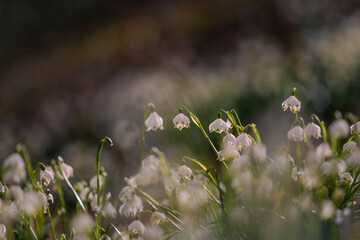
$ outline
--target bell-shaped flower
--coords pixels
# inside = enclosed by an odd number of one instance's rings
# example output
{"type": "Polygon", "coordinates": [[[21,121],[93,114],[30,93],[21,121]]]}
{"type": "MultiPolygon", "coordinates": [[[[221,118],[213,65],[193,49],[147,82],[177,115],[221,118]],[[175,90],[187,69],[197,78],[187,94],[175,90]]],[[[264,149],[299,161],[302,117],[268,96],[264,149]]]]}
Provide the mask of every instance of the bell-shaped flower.
{"type": "Polygon", "coordinates": [[[229,125],[223,120],[221,118],[217,118],[216,120],[212,122],[209,126],[209,131],[212,132],[214,131],[218,133],[227,132],[228,132],[229,129],[229,125]]]}
{"type": "Polygon", "coordinates": [[[340,179],[341,182],[347,185],[350,185],[353,181],[353,179],[350,173],[348,172],[344,172],[346,173],[341,174],[340,179]]]}
{"type": "Polygon", "coordinates": [[[313,137],[317,139],[319,139],[320,136],[321,138],[321,128],[317,125],[312,122],[311,122],[309,123],[308,123],[304,129],[304,135],[308,138],[313,137]]]}
{"type": "Polygon", "coordinates": [[[153,212],[150,219],[151,224],[154,226],[158,225],[160,222],[164,222],[166,219],[166,217],[164,213],[157,212],[153,212]]]}
{"type": "Polygon", "coordinates": [[[154,130],[154,131],[158,129],[162,130],[163,128],[163,121],[162,117],[159,116],[156,112],[152,112],[147,118],[145,121],[146,132],[147,131],[154,130]]]}
{"type": "Polygon", "coordinates": [[[251,144],[251,140],[248,135],[249,134],[243,133],[242,133],[236,138],[235,143],[235,145],[240,149],[246,148],[250,146],[251,144]]]}
{"type": "Polygon", "coordinates": [[[236,158],[240,157],[240,155],[238,151],[235,147],[229,146],[230,147],[225,147],[225,148],[218,152],[218,159],[221,161],[236,159],[236,158]]]}
{"type": "Polygon", "coordinates": [[[176,178],[175,174],[170,175],[172,176],[165,176],[163,177],[163,181],[165,189],[165,190],[169,192],[173,190],[179,185],[179,181],[177,177],[176,178]]]}
{"type": "Polygon", "coordinates": [[[6,228],[6,226],[4,224],[0,223],[0,239],[5,239],[3,240],[7,239],[6,228]]]}
{"type": "MultiPolygon", "coordinates": [[[[89,184],[89,186],[94,189],[98,188],[97,187],[97,175],[95,175],[90,179],[89,184]]],[[[103,183],[103,176],[101,175],[99,175],[99,183],[100,189],[103,183]]]]}
{"type": "Polygon", "coordinates": [[[236,139],[233,134],[228,134],[223,138],[223,142],[224,148],[228,147],[235,146],[235,139],[236,139]]]}
{"type": "Polygon", "coordinates": [[[63,162],[62,165],[63,171],[66,177],[69,178],[74,176],[73,169],[71,166],[63,162]]]}
{"type": "Polygon", "coordinates": [[[11,184],[18,184],[25,180],[26,176],[25,164],[23,159],[20,154],[16,153],[11,153],[5,160],[3,165],[3,169],[4,173],[3,174],[3,179],[6,183],[11,184]]]}
{"type": "Polygon", "coordinates": [[[127,217],[132,216],[136,216],[137,213],[142,211],[143,209],[142,201],[141,200],[137,195],[133,195],[129,200],[123,203],[120,207],[119,211],[120,215],[123,215],[127,217]]]}
{"type": "Polygon", "coordinates": [[[329,130],[330,136],[332,136],[340,138],[344,138],[348,136],[350,132],[350,127],[348,123],[344,120],[343,119],[339,119],[335,121],[329,126],[329,130]]]}
{"type": "Polygon", "coordinates": [[[136,235],[138,234],[142,234],[144,233],[146,229],[144,225],[141,221],[137,220],[135,220],[128,226],[128,230],[131,234],[132,233],[136,235]]]}
{"type": "Polygon", "coordinates": [[[360,121],[356,122],[355,124],[351,125],[350,130],[351,128],[351,132],[352,136],[354,134],[360,134],[360,121]]]}
{"type": "Polygon", "coordinates": [[[47,166],[44,171],[41,171],[40,176],[40,180],[41,182],[44,181],[44,185],[47,186],[54,180],[54,176],[55,174],[52,168],[50,167],[52,166],[47,166]]]}
{"type": "Polygon", "coordinates": [[[291,96],[285,100],[282,104],[282,107],[285,112],[288,108],[294,113],[298,111],[300,111],[301,106],[301,102],[294,96],[291,96]]]}
{"type": "Polygon", "coordinates": [[[160,164],[160,160],[155,156],[151,154],[152,155],[150,155],[143,160],[142,165],[143,168],[152,168],[150,169],[155,170],[157,171],[160,164]]]}
{"type": "Polygon", "coordinates": [[[70,225],[70,229],[73,229],[75,232],[77,237],[78,236],[85,236],[89,234],[93,228],[95,224],[94,220],[93,219],[90,214],[84,213],[85,212],[80,212],[71,218],[70,225]]]}
{"type": "Polygon", "coordinates": [[[173,122],[175,126],[175,128],[176,128],[180,130],[182,130],[184,128],[188,128],[190,124],[190,120],[187,116],[182,113],[177,114],[174,118],[173,121],[173,122]]]}
{"type": "Polygon", "coordinates": [[[316,147],[315,153],[316,159],[320,162],[324,159],[332,156],[332,153],[330,145],[327,143],[322,143],[316,147]]]}
{"type": "Polygon", "coordinates": [[[177,173],[178,179],[186,178],[184,179],[189,180],[190,180],[190,178],[192,174],[192,170],[188,167],[184,165],[183,165],[178,168],[177,173]]]}
{"type": "Polygon", "coordinates": [[[119,199],[124,203],[126,201],[132,198],[132,197],[135,193],[133,189],[131,187],[127,186],[125,186],[122,190],[119,195],[119,199]]]}
{"type": "Polygon", "coordinates": [[[352,141],[345,143],[343,146],[343,150],[346,151],[353,153],[358,152],[359,150],[358,146],[357,145],[354,141],[352,141]]]}
{"type": "Polygon", "coordinates": [[[116,217],[117,211],[111,202],[107,201],[104,205],[101,211],[102,212],[102,216],[112,218],[114,219],[116,217]]]}
{"type": "Polygon", "coordinates": [[[288,131],[287,136],[289,140],[299,141],[303,141],[303,130],[300,126],[296,126],[294,127],[288,131]]]}

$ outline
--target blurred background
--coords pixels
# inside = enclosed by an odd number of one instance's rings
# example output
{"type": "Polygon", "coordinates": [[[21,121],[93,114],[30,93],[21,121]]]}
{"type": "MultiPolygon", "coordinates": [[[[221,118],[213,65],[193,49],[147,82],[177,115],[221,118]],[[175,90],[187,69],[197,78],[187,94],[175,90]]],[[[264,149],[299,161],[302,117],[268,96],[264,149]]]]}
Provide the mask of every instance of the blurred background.
{"type": "MultiPolygon", "coordinates": [[[[315,112],[329,124],[333,118],[335,110],[360,114],[360,0],[339,1],[333,0],[239,0],[167,1],[163,0],[143,1],[87,0],[35,1],[14,0],[0,2],[0,157],[1,161],[14,150],[17,143],[21,142],[28,146],[33,161],[46,163],[60,155],[75,168],[74,181],[91,178],[95,173],[95,156],[97,145],[103,137],[108,136],[114,140],[114,148],[104,147],[101,163],[108,172],[111,191],[116,194],[124,184],[123,178],[131,176],[139,165],[139,157],[142,116],[147,104],[151,102],[155,104],[156,110],[164,119],[165,130],[146,133],[146,152],[154,145],[164,152],[171,161],[180,161],[183,154],[215,163],[216,157],[198,129],[192,123],[191,128],[180,132],[172,127],[172,119],[178,112],[178,106],[184,104],[198,116],[206,128],[217,116],[218,108],[236,109],[243,123],[256,123],[270,154],[276,152],[276,146],[286,141],[286,134],[292,122],[293,115],[289,112],[282,113],[281,102],[289,96],[293,87],[298,87],[298,95],[303,105],[300,113],[306,123],[310,112],[315,112]]],[[[217,134],[209,134],[219,147],[220,142],[217,134]]]]}

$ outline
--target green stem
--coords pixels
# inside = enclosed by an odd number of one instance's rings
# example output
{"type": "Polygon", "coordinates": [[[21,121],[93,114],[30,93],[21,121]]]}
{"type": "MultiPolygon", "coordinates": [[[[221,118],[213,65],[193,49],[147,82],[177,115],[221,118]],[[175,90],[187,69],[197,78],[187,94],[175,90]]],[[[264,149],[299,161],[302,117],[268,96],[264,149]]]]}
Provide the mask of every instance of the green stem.
{"type": "Polygon", "coordinates": [[[56,237],[55,230],[52,218],[49,207],[47,205],[47,211],[49,219],[51,232],[53,240],[56,240],[56,237]]]}
{"type": "Polygon", "coordinates": [[[63,230],[66,233],[70,232],[69,231],[67,227],[67,219],[65,215],[67,213],[65,200],[64,199],[63,191],[62,191],[60,179],[59,174],[58,167],[55,162],[55,160],[52,160],[52,166],[54,170],[55,176],[55,180],[56,188],[60,203],[61,209],[65,210],[63,211],[65,212],[61,214],[63,230]]]}
{"type": "MultiPolygon", "coordinates": [[[[97,184],[97,205],[100,206],[101,206],[102,199],[100,187],[100,158],[102,149],[106,141],[112,146],[113,144],[112,140],[108,137],[104,137],[100,142],[97,149],[96,160],[96,166],[97,184]]],[[[96,234],[96,238],[99,239],[100,239],[101,235],[101,212],[99,212],[96,217],[97,223],[96,234]]]]}
{"type": "Polygon", "coordinates": [[[217,156],[218,154],[218,152],[216,148],[211,140],[204,129],[200,121],[196,116],[195,114],[194,114],[183,105],[180,106],[180,107],[186,110],[190,116],[191,119],[194,123],[202,132],[205,137],[209,142],[213,149],[216,154],[217,156]]]}
{"type": "Polygon", "coordinates": [[[16,146],[16,152],[17,152],[21,155],[25,162],[26,167],[29,179],[32,185],[35,186],[35,178],[33,176],[33,170],[29,153],[25,145],[24,145],[20,143],[16,146]]]}

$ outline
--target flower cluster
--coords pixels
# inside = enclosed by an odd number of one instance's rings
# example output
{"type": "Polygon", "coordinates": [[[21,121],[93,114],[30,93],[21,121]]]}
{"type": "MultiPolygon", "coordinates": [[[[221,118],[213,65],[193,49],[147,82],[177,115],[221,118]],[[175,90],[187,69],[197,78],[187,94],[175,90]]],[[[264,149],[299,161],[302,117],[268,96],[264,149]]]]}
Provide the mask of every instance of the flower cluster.
{"type": "Polygon", "coordinates": [[[299,115],[301,104],[295,92],[282,103],[283,110],[291,109],[295,118],[287,133],[287,142],[276,149],[267,149],[255,124],[242,125],[235,110],[228,111],[220,110],[216,119],[205,128],[195,114],[183,106],[173,120],[174,128],[181,130],[193,126],[199,129],[215,154],[204,157],[183,156],[177,162],[173,154],[170,162],[164,153],[155,148],[145,151],[145,131],[163,129],[163,118],[156,113],[152,103],[145,111],[143,124],[141,156],[138,172],[125,179],[125,185],[113,202],[110,192],[106,192],[107,174],[100,164],[101,149],[106,141],[113,143],[107,136],[100,142],[96,157],[96,174],[87,181],[81,181],[72,186],[71,181],[75,171],[59,157],[57,161],[53,160],[46,166],[40,163],[33,169],[26,147],[20,145],[5,159],[1,169],[0,194],[0,239],[46,239],[51,235],[51,239],[94,239],[98,240],[119,239],[150,239],[270,239],[299,239],[305,236],[310,239],[316,239],[323,235],[330,239],[336,231],[345,239],[359,234],[352,226],[354,218],[358,218],[357,203],[360,185],[360,122],[352,121],[350,125],[348,120],[339,117],[327,127],[315,114],[311,115],[308,124],[299,115]],[[65,200],[64,192],[71,192],[78,205],[70,209],[65,200]],[[219,146],[210,139],[215,136],[221,140],[219,146]],[[345,235],[341,235],[343,227],[349,230],[345,235]],[[221,113],[228,118],[223,120],[221,113]]]}

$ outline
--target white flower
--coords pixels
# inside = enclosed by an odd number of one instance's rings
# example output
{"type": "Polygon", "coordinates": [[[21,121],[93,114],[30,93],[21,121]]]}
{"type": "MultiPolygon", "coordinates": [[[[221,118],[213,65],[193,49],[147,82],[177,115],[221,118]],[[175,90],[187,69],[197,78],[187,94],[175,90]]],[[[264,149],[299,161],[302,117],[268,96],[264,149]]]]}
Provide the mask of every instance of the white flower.
{"type": "Polygon", "coordinates": [[[184,165],[183,165],[179,167],[177,171],[178,179],[180,179],[184,178],[188,180],[190,180],[190,178],[192,174],[192,170],[188,167],[184,165]]]}
{"type": "Polygon", "coordinates": [[[235,140],[235,145],[240,148],[240,149],[249,147],[251,144],[251,140],[248,135],[249,134],[243,133],[241,133],[235,140]]]}
{"type": "Polygon", "coordinates": [[[341,174],[340,179],[341,182],[347,185],[350,185],[353,181],[353,179],[349,172],[344,172],[346,173],[341,174]]]}
{"type": "Polygon", "coordinates": [[[304,129],[304,135],[308,138],[313,137],[317,139],[320,137],[321,137],[321,128],[317,125],[312,122],[310,123],[308,123],[304,129]]]}
{"type": "Polygon", "coordinates": [[[47,199],[45,195],[39,192],[37,192],[30,190],[25,193],[23,198],[19,206],[20,207],[24,210],[27,215],[31,216],[38,212],[44,207],[47,205],[47,199]]]}
{"type": "Polygon", "coordinates": [[[124,203],[126,201],[132,198],[132,197],[135,193],[133,189],[131,187],[127,186],[125,186],[122,190],[119,195],[119,199],[124,203]]]}
{"type": "Polygon", "coordinates": [[[145,121],[146,131],[154,130],[154,131],[158,129],[162,130],[163,128],[163,120],[156,112],[152,112],[145,121]]]}
{"type": "Polygon", "coordinates": [[[343,151],[348,151],[352,153],[354,153],[358,151],[359,151],[359,149],[357,145],[354,141],[350,141],[350,142],[344,144],[343,147],[343,151]]]}
{"type": "Polygon", "coordinates": [[[101,212],[104,217],[109,217],[114,219],[116,217],[117,211],[115,208],[112,203],[107,201],[104,205],[104,206],[101,212]]]}
{"type": "Polygon", "coordinates": [[[360,152],[355,152],[355,153],[348,156],[346,160],[347,166],[350,167],[356,168],[360,166],[360,152]]]}
{"type": "MultiPolygon", "coordinates": [[[[90,179],[89,183],[90,187],[94,189],[97,189],[97,175],[95,175],[90,179]]],[[[100,189],[103,183],[103,176],[101,175],[99,175],[99,183],[100,189]]]]}
{"type": "Polygon", "coordinates": [[[172,174],[172,175],[168,177],[169,176],[164,176],[163,179],[164,186],[166,191],[171,191],[176,188],[179,184],[179,180],[178,179],[175,175],[176,174],[172,174]]]}
{"type": "Polygon", "coordinates": [[[73,169],[71,166],[63,162],[62,164],[62,168],[64,173],[67,178],[73,177],[74,176],[73,169]]]}
{"type": "Polygon", "coordinates": [[[78,215],[73,216],[70,222],[70,227],[75,231],[75,235],[78,236],[85,236],[89,234],[94,225],[94,221],[89,214],[83,212],[81,213],[76,214],[78,215]]]}
{"type": "Polygon", "coordinates": [[[332,155],[332,153],[330,145],[326,143],[321,143],[323,144],[318,145],[315,151],[315,154],[318,161],[320,161],[327,157],[331,157],[332,155]]]}
{"type": "Polygon", "coordinates": [[[5,191],[5,187],[0,181],[0,193],[4,193],[5,191]]]}
{"type": "Polygon", "coordinates": [[[143,168],[151,168],[153,170],[157,171],[160,164],[160,160],[155,156],[153,155],[149,155],[148,157],[143,160],[142,165],[143,168]]]}
{"type": "Polygon", "coordinates": [[[209,131],[212,132],[214,131],[218,133],[227,132],[228,132],[229,128],[228,124],[220,118],[217,118],[216,120],[212,122],[209,126],[209,131]]]}
{"type": "Polygon", "coordinates": [[[16,203],[20,204],[21,200],[22,201],[24,197],[24,192],[22,188],[20,186],[16,185],[13,185],[9,187],[7,191],[7,195],[13,199],[14,199],[16,203]]]}
{"type": "Polygon", "coordinates": [[[350,131],[350,129],[349,125],[346,121],[342,119],[339,119],[335,121],[329,126],[329,131],[330,135],[336,137],[340,138],[344,138],[348,136],[350,131]]]}
{"type": "Polygon", "coordinates": [[[128,227],[129,232],[135,234],[142,234],[144,233],[146,229],[143,223],[142,223],[138,220],[134,220],[128,227]]]}
{"type": "Polygon", "coordinates": [[[282,107],[285,112],[288,108],[294,113],[298,111],[300,111],[301,106],[301,102],[294,96],[291,96],[285,100],[282,104],[282,107]]]}
{"type": "Polygon", "coordinates": [[[165,221],[166,219],[166,217],[164,213],[157,212],[153,212],[150,219],[151,224],[154,226],[158,225],[159,223],[165,221]]]}
{"type": "Polygon", "coordinates": [[[46,197],[47,201],[51,201],[52,205],[54,202],[54,198],[52,194],[51,193],[47,193],[49,194],[46,194],[46,197]]]}
{"type": "Polygon", "coordinates": [[[4,240],[7,239],[6,232],[6,226],[4,224],[0,224],[0,240],[4,240]]]}
{"type": "Polygon", "coordinates": [[[335,212],[335,208],[334,204],[331,200],[327,199],[323,201],[321,205],[320,216],[321,218],[325,220],[328,219],[333,216],[335,212]]]}
{"type": "Polygon", "coordinates": [[[218,158],[220,161],[236,159],[236,158],[240,157],[240,155],[238,151],[233,147],[227,147],[218,152],[218,158]]]}
{"type": "Polygon", "coordinates": [[[135,216],[137,213],[142,211],[143,209],[142,201],[141,200],[137,195],[133,195],[131,198],[122,204],[119,210],[120,215],[123,215],[127,217],[131,216],[135,216]]]}
{"type": "Polygon", "coordinates": [[[179,128],[177,129],[182,130],[184,128],[188,128],[190,123],[190,119],[185,115],[182,113],[180,113],[174,117],[173,122],[176,128],[179,128]]]}
{"type": "Polygon", "coordinates": [[[25,180],[26,176],[25,164],[20,154],[16,153],[12,153],[6,158],[4,162],[3,167],[4,172],[3,179],[5,183],[14,184],[18,184],[25,180]]]}
{"type": "Polygon", "coordinates": [[[303,130],[300,126],[296,126],[294,127],[288,131],[287,136],[289,140],[300,141],[304,140],[303,139],[303,130]]]}
{"type": "Polygon", "coordinates": [[[360,121],[356,122],[355,124],[351,125],[350,130],[351,128],[351,132],[352,136],[354,134],[360,134],[360,121]]]}
{"type": "Polygon", "coordinates": [[[235,139],[234,135],[230,134],[228,134],[223,138],[223,142],[224,148],[228,147],[235,146],[235,139]]]}
{"type": "Polygon", "coordinates": [[[49,168],[46,168],[45,171],[41,171],[40,176],[41,183],[43,181],[44,181],[44,185],[47,186],[51,183],[52,180],[53,182],[54,176],[54,171],[50,171],[53,169],[51,167],[49,168]],[[50,170],[49,170],[50,168],[52,169],[50,170]]]}

